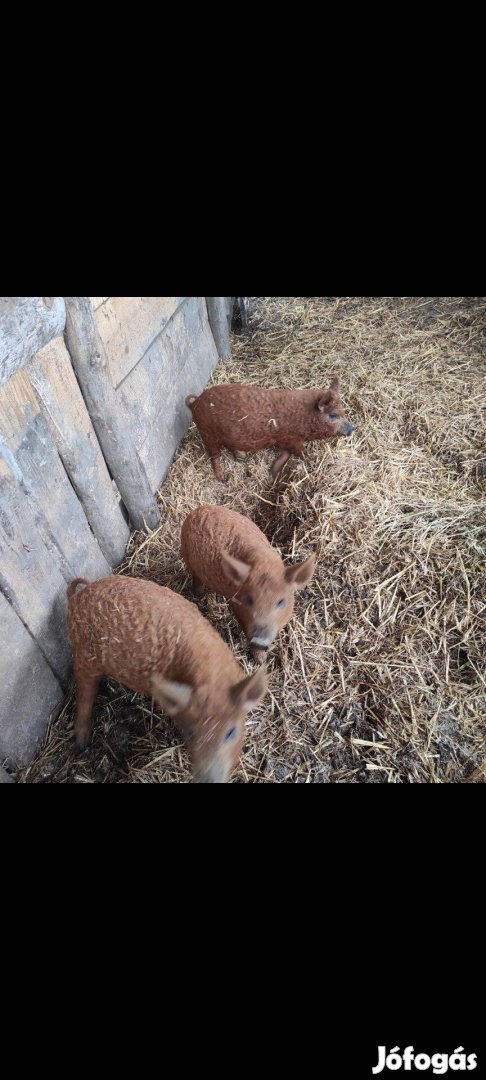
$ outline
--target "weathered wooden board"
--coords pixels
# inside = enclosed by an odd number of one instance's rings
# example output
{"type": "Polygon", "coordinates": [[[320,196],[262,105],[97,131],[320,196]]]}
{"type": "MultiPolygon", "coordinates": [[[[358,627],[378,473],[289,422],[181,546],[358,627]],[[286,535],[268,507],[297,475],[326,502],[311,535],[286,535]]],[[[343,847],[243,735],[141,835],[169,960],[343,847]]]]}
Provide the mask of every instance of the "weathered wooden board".
{"type": "Polygon", "coordinates": [[[0,297],[0,384],[8,380],[13,373],[28,362],[48,341],[62,333],[65,325],[65,305],[62,297],[0,297]]]}
{"type": "Polygon", "coordinates": [[[227,318],[229,329],[231,330],[233,315],[235,304],[236,297],[224,297],[227,318]]]}
{"type": "Polygon", "coordinates": [[[9,383],[0,388],[0,428],[4,454],[7,450],[14,460],[20,489],[35,509],[40,529],[44,528],[44,541],[50,550],[57,548],[59,561],[67,580],[90,573],[95,576],[110,572],[108,563],[102,554],[64,468],[49,426],[25,369],[12,377],[9,383]]]}
{"type": "Polygon", "coordinates": [[[0,489],[0,585],[24,624],[29,630],[58,676],[63,679],[68,671],[70,655],[65,626],[66,584],[76,576],[96,578],[109,573],[111,569],[101,551],[62,464],[48,425],[25,371],[20,371],[0,388],[0,489]]]}
{"type": "Polygon", "coordinates": [[[119,398],[111,383],[105,349],[97,328],[96,319],[89,297],[65,297],[66,309],[66,342],[92,421],[106,461],[127,509],[134,527],[138,529],[155,528],[160,519],[160,512],[151,490],[147,475],[133,440],[131,426],[133,417],[123,409],[123,399],[119,398]]]}
{"type": "Polygon", "coordinates": [[[97,310],[100,306],[110,299],[110,297],[92,297],[90,298],[93,310],[97,310]]]}
{"type": "Polygon", "coordinates": [[[24,490],[28,491],[29,501],[36,509],[36,518],[47,548],[58,561],[66,582],[77,576],[98,577],[111,573],[111,567],[103,555],[89,525],[80,503],[64,469],[44,416],[40,414],[29,426],[18,448],[15,456],[22,473],[24,490]]]}
{"type": "Polygon", "coordinates": [[[13,769],[25,766],[32,760],[44,737],[50,713],[57,708],[63,697],[63,690],[37,645],[5,597],[0,590],[0,637],[2,644],[0,651],[0,761],[13,769]]]}
{"type": "Polygon", "coordinates": [[[37,516],[21,486],[21,474],[13,456],[10,470],[5,458],[5,451],[0,446],[0,589],[11,604],[33,638],[38,642],[43,654],[60,679],[66,679],[70,661],[70,653],[65,624],[66,603],[65,599],[66,581],[61,572],[57,560],[53,560],[45,545],[39,530],[37,516]]]}
{"type": "Polygon", "coordinates": [[[228,315],[231,329],[235,326],[239,326],[242,331],[248,331],[249,321],[248,297],[231,297],[226,299],[230,302],[228,310],[228,315]]]}
{"type": "Polygon", "coordinates": [[[46,346],[29,365],[26,371],[49,423],[62,462],[105,558],[113,567],[122,560],[129,537],[129,529],[123,513],[122,504],[111,479],[67,352],[63,338],[59,337],[46,346]]]}
{"type": "Polygon", "coordinates": [[[124,400],[124,408],[131,417],[133,436],[153,490],[159,486],[166,474],[173,456],[191,421],[191,417],[184,400],[188,394],[199,394],[207,383],[218,360],[216,349],[209,325],[203,297],[189,297],[180,308],[117,393],[117,397],[124,400]]]}
{"type": "Polygon", "coordinates": [[[99,334],[105,350],[110,375],[114,387],[118,388],[126,377],[136,366],[172,318],[186,298],[182,297],[108,297],[103,304],[97,307],[95,317],[99,334]]]}

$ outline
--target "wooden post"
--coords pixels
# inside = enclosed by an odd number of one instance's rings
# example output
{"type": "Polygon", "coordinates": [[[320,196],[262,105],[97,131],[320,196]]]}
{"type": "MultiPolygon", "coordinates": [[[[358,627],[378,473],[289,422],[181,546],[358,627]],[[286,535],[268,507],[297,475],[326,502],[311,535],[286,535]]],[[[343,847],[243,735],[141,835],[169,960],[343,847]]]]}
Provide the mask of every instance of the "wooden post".
{"type": "Polygon", "coordinates": [[[65,297],[66,311],[66,341],[81,389],[106,461],[127,509],[133,526],[137,529],[154,529],[160,521],[160,512],[151,490],[145,469],[130,434],[129,417],[123,413],[123,400],[110,384],[105,351],[99,335],[89,297],[65,297]]]}
{"type": "Polygon", "coordinates": [[[246,297],[235,297],[235,304],[233,312],[233,321],[239,319],[242,329],[245,330],[248,328],[248,306],[246,297]]]}
{"type": "Polygon", "coordinates": [[[28,376],[50,425],[51,433],[61,460],[101,549],[112,568],[123,559],[129,536],[129,529],[123,514],[74,372],[63,338],[59,337],[49,344],[29,363],[28,376]]]}
{"type": "Polygon", "coordinates": [[[206,297],[209,321],[220,359],[228,360],[231,356],[231,350],[229,326],[226,301],[226,297],[206,297]]]}

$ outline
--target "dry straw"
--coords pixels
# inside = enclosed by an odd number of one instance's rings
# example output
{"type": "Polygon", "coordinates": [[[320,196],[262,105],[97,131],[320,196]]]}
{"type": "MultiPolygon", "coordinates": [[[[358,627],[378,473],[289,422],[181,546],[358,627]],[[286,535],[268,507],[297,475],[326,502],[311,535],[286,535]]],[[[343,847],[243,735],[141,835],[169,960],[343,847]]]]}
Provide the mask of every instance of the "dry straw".
{"type": "MultiPolygon", "coordinates": [[[[143,576],[193,598],[179,552],[179,528],[190,509],[204,502],[223,503],[253,518],[289,562],[319,551],[319,567],[311,587],[299,595],[293,621],[281,635],[270,656],[270,692],[259,710],[250,716],[245,752],[233,782],[344,783],[486,782],[485,582],[486,476],[485,403],[486,297],[263,297],[250,299],[250,335],[234,339],[233,361],[219,366],[213,381],[243,381],[277,387],[325,387],[332,376],[339,375],[347,416],[358,428],[353,440],[308,445],[303,462],[292,458],[276,487],[268,474],[274,452],[261,452],[240,463],[223,454],[227,485],[216,482],[194,425],[180,448],[159,494],[164,522],[149,538],[135,533],[121,573],[143,576]]],[[[149,701],[107,681],[96,700],[94,743],[80,759],[75,757],[72,732],[74,696],[71,692],[35,763],[18,778],[26,782],[187,782],[190,778],[187,755],[174,729],[149,701]]],[[[252,666],[238,628],[221,598],[206,594],[200,606],[249,672],[252,666]]]]}

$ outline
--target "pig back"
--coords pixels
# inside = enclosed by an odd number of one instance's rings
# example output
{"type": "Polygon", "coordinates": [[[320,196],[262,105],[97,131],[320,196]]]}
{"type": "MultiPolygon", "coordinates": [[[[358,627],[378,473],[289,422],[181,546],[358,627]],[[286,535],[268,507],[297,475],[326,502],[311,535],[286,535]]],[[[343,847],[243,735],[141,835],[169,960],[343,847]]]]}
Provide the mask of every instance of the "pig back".
{"type": "Polygon", "coordinates": [[[93,583],[70,599],[68,611],[68,626],[77,672],[84,670],[89,674],[110,676],[138,692],[151,694],[151,675],[156,672],[170,679],[195,685],[204,680],[204,673],[214,669],[227,671],[237,682],[239,669],[228,647],[194,605],[170,589],[139,579],[113,576],[93,583]]]}
{"type": "Polygon", "coordinates": [[[254,565],[260,560],[267,565],[270,560],[280,567],[281,561],[278,552],[274,549],[257,525],[248,518],[226,507],[211,505],[204,505],[191,512],[183,523],[181,535],[181,544],[183,559],[193,575],[213,590],[227,596],[235,593],[235,586],[225,569],[222,559],[223,550],[242,561],[254,565]]]}
{"type": "Polygon", "coordinates": [[[315,395],[315,391],[278,390],[245,384],[223,384],[206,389],[192,406],[192,414],[196,424],[209,442],[213,441],[232,449],[262,449],[292,438],[305,437],[309,421],[309,410],[315,395]]]}

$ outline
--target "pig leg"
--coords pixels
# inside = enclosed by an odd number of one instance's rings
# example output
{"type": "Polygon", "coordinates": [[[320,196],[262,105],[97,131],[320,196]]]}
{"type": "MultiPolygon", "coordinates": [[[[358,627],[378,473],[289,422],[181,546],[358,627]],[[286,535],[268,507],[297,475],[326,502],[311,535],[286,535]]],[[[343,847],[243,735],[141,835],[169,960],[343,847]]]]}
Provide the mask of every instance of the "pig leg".
{"type": "Polygon", "coordinates": [[[288,460],[290,456],[290,451],[284,450],[275,460],[271,468],[271,474],[275,480],[279,474],[288,460]]]}
{"type": "Polygon", "coordinates": [[[197,577],[193,575],[192,582],[193,594],[197,599],[201,598],[204,592],[204,585],[197,577]]]}
{"type": "Polygon", "coordinates": [[[220,458],[220,449],[215,453],[211,453],[211,459],[213,470],[218,480],[223,483],[225,482],[222,470],[220,458]]]}
{"type": "Polygon", "coordinates": [[[84,750],[89,740],[92,726],[91,717],[93,705],[97,692],[100,680],[100,676],[92,676],[80,675],[75,673],[75,680],[77,695],[77,703],[75,723],[74,727],[76,740],[76,746],[79,751],[84,750]]]}
{"type": "Polygon", "coordinates": [[[220,456],[222,447],[221,444],[212,443],[208,441],[203,437],[202,438],[203,443],[211,459],[213,469],[217,479],[224,483],[224,479],[221,465],[220,456]]]}
{"type": "Polygon", "coordinates": [[[288,449],[283,450],[275,460],[271,469],[272,476],[276,479],[291,455],[302,457],[303,455],[304,442],[292,444],[288,449]]]}

